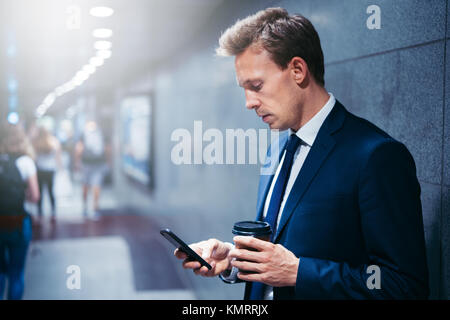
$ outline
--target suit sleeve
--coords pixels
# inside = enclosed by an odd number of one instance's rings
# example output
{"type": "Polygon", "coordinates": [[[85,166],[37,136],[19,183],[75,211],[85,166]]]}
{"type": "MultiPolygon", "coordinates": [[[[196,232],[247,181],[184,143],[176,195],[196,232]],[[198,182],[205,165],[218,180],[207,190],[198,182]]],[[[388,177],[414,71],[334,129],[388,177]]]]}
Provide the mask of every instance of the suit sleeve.
{"type": "Polygon", "coordinates": [[[416,176],[416,170],[413,158],[403,144],[393,141],[386,141],[374,148],[361,170],[358,188],[358,200],[361,228],[368,257],[367,264],[351,265],[347,263],[306,257],[300,257],[295,294],[297,298],[362,299],[426,299],[429,293],[424,234],[420,196],[420,186],[416,176]],[[376,281],[373,265],[379,270],[380,288],[372,288],[376,281]]]}

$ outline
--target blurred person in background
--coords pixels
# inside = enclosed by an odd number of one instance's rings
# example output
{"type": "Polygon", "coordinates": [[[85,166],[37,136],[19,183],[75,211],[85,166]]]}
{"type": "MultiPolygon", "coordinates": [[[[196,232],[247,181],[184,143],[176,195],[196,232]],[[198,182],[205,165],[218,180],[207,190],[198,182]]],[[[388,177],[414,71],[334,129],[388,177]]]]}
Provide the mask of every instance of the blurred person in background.
{"type": "Polygon", "coordinates": [[[75,147],[75,169],[80,170],[81,168],[83,179],[83,213],[86,217],[90,217],[96,220],[99,216],[99,200],[104,177],[108,170],[109,146],[106,142],[103,134],[97,123],[94,121],[90,121],[86,123],[84,132],[81,138],[77,143],[75,147]],[[88,196],[91,189],[93,193],[93,211],[90,215],[88,208],[88,196]]]}
{"type": "Polygon", "coordinates": [[[42,196],[44,191],[44,187],[46,187],[49,195],[52,213],[52,221],[54,221],[56,214],[55,200],[53,188],[55,173],[57,169],[62,167],[61,156],[61,149],[59,141],[44,127],[39,127],[37,135],[33,140],[33,144],[36,155],[37,174],[40,192],[41,196],[38,205],[38,211],[39,217],[42,217],[42,196]]]}
{"type": "Polygon", "coordinates": [[[7,298],[16,300],[22,298],[24,290],[24,272],[27,253],[32,234],[32,227],[30,215],[26,211],[24,205],[26,200],[34,203],[38,202],[40,197],[36,167],[31,154],[32,148],[22,128],[8,123],[1,123],[0,128],[0,298],[3,298],[6,283],[8,279],[8,287],[7,298]]]}

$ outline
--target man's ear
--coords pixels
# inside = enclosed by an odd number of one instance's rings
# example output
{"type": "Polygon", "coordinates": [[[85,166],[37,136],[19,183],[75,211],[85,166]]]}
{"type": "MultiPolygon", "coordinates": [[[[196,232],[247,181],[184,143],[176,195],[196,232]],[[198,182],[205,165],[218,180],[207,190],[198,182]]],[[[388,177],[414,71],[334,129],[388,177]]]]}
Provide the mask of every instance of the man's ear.
{"type": "Polygon", "coordinates": [[[294,81],[299,85],[303,83],[309,72],[308,67],[306,63],[302,58],[298,57],[293,57],[295,58],[292,58],[289,64],[289,67],[291,70],[294,81]]]}

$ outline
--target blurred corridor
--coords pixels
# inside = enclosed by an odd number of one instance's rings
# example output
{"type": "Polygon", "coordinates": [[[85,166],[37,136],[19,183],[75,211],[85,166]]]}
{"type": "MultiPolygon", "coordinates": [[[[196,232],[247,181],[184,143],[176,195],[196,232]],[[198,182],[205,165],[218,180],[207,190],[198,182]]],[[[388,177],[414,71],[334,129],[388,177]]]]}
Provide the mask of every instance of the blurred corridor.
{"type": "Polygon", "coordinates": [[[172,250],[159,235],[160,221],[156,218],[134,215],[128,210],[119,210],[111,188],[107,188],[103,191],[100,203],[100,215],[94,219],[83,214],[82,201],[82,185],[78,182],[72,183],[68,167],[68,154],[63,155],[64,168],[56,173],[54,186],[56,202],[56,219],[52,220],[49,214],[51,207],[47,192],[43,194],[43,212],[48,214],[40,218],[33,214],[33,238],[28,255],[25,279],[27,286],[23,299],[196,299],[191,287],[177,268],[171,256],[172,250]],[[80,267],[82,281],[80,290],[68,290],[66,283],[68,276],[66,270],[69,265],[76,265],[80,267]]]}

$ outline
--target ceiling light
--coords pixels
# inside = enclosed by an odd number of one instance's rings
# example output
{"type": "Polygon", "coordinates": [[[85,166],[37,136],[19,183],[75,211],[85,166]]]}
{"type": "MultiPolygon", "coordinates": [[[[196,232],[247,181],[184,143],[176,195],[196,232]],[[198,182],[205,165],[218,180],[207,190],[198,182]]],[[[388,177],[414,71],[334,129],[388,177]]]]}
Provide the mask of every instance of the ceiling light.
{"type": "Polygon", "coordinates": [[[37,107],[35,114],[38,118],[42,117],[46,112],[48,108],[48,106],[43,103],[37,107]]]}
{"type": "Polygon", "coordinates": [[[76,86],[80,86],[84,81],[83,79],[79,78],[75,78],[72,80],[74,85],[76,86]]]}
{"type": "Polygon", "coordinates": [[[107,17],[111,16],[114,12],[115,11],[111,8],[107,7],[93,7],[92,9],[91,7],[90,13],[92,16],[99,17],[107,17]]]}
{"type": "Polygon", "coordinates": [[[102,58],[98,57],[93,57],[89,60],[89,64],[91,64],[93,66],[97,67],[103,65],[104,61],[102,58]]]}
{"type": "Polygon", "coordinates": [[[56,95],[53,93],[49,93],[51,94],[48,94],[44,100],[44,102],[43,103],[48,106],[52,105],[54,102],[56,98],[56,95]]]}
{"type": "Polygon", "coordinates": [[[81,79],[83,81],[87,80],[89,78],[89,74],[87,72],[83,71],[78,71],[76,75],[75,76],[76,79],[81,79]]]}
{"type": "Polygon", "coordinates": [[[58,97],[62,95],[67,92],[64,87],[65,86],[61,86],[57,87],[54,91],[55,95],[58,97]]]}
{"type": "Polygon", "coordinates": [[[96,55],[98,56],[96,57],[99,57],[103,59],[107,59],[111,57],[112,53],[112,51],[110,50],[99,50],[96,55]]]}
{"type": "Polygon", "coordinates": [[[102,28],[100,29],[95,29],[92,33],[93,37],[100,38],[107,38],[111,37],[113,33],[111,29],[102,28]]]}
{"type": "Polygon", "coordinates": [[[107,50],[111,49],[112,45],[113,44],[109,41],[96,41],[94,44],[94,48],[97,50],[107,50]]]}
{"type": "Polygon", "coordinates": [[[74,89],[75,85],[71,82],[68,82],[66,83],[62,86],[65,92],[65,93],[70,91],[74,89]]]}
{"type": "Polygon", "coordinates": [[[16,124],[19,122],[19,116],[17,112],[10,112],[7,117],[8,122],[15,125],[16,124]]]}
{"type": "Polygon", "coordinates": [[[96,67],[94,65],[88,64],[89,65],[85,65],[82,70],[83,71],[88,74],[91,75],[96,72],[96,67]]]}

